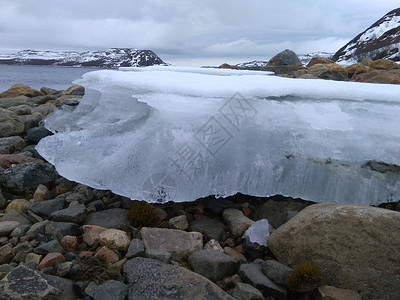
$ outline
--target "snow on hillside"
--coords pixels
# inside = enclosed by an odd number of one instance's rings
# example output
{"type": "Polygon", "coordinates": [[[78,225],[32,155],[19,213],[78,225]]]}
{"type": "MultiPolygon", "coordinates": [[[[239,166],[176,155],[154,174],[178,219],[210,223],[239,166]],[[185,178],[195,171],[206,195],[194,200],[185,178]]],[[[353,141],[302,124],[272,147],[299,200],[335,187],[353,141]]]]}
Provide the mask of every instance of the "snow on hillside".
{"type": "Polygon", "coordinates": [[[78,67],[83,66],[88,66],[108,68],[129,67],[140,67],[154,65],[167,65],[153,52],[149,50],[140,50],[128,48],[112,48],[104,51],[92,51],[80,52],[72,51],[64,52],[48,51],[26,50],[21,51],[15,54],[7,55],[0,55],[0,63],[5,64],[43,65],[74,66],[78,67]]]}
{"type": "Polygon", "coordinates": [[[380,58],[391,59],[396,61],[400,61],[400,8],[393,10],[384,16],[364,31],[358,35],[334,54],[333,58],[336,62],[347,64],[359,62],[366,57],[374,60],[380,58]]]}

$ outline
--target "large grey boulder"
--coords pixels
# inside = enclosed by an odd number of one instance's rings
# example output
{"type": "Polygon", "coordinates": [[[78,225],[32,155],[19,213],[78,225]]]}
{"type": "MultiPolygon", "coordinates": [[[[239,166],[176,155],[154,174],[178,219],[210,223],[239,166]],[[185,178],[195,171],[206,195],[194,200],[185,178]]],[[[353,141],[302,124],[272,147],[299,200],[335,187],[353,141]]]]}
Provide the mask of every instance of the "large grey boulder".
{"type": "Polygon", "coordinates": [[[0,281],[0,299],[16,300],[25,299],[50,300],[54,300],[58,299],[61,294],[60,290],[50,285],[47,280],[42,277],[38,272],[22,265],[17,267],[7,274],[5,278],[0,281]]]}
{"type": "Polygon", "coordinates": [[[199,250],[190,255],[189,259],[189,263],[195,272],[204,276],[209,279],[213,281],[218,281],[228,276],[235,274],[238,268],[236,261],[228,255],[220,251],[216,250],[199,250]]]}
{"type": "Polygon", "coordinates": [[[211,281],[200,275],[179,266],[167,264],[157,260],[146,258],[137,257],[130,260],[123,266],[123,272],[129,285],[128,300],[134,300],[169,299],[216,300],[220,299],[235,300],[231,296],[226,293],[211,281]]]}
{"type": "Polygon", "coordinates": [[[93,282],[88,285],[85,290],[85,293],[95,300],[124,300],[128,293],[128,289],[126,285],[119,281],[113,280],[108,280],[98,285],[93,282]]]}
{"type": "Polygon", "coordinates": [[[285,50],[277,54],[268,61],[267,66],[294,66],[292,65],[298,66],[302,66],[302,64],[295,52],[292,51],[288,49],[285,50]]]}
{"type": "Polygon", "coordinates": [[[201,233],[197,232],[189,232],[173,229],[155,228],[143,227],[140,231],[140,235],[145,247],[146,256],[150,256],[151,252],[162,253],[169,253],[172,260],[177,260],[188,257],[192,253],[203,248],[203,237],[201,233]]]}
{"type": "Polygon", "coordinates": [[[358,291],[364,299],[400,299],[400,213],[384,209],[360,205],[346,204],[325,203],[310,206],[300,212],[292,219],[277,229],[268,239],[268,247],[281,263],[292,267],[303,261],[315,263],[321,268],[325,276],[325,283],[336,287],[358,291]]]}
{"type": "Polygon", "coordinates": [[[27,162],[25,163],[21,163],[15,166],[13,166],[4,171],[3,172],[0,177],[0,185],[6,190],[20,194],[30,193],[34,193],[39,184],[49,185],[54,181],[57,175],[56,171],[52,165],[46,163],[32,162],[27,162]]]}

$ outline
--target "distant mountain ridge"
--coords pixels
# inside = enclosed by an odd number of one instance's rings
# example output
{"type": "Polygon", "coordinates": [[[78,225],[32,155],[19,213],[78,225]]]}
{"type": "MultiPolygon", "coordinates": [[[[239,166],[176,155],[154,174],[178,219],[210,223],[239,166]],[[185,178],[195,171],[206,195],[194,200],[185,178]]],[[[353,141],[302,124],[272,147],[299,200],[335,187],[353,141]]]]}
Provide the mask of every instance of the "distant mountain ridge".
{"type": "Polygon", "coordinates": [[[64,52],[50,51],[24,50],[15,54],[7,55],[0,55],[0,64],[34,65],[48,65],[63,66],[86,67],[116,68],[121,67],[141,67],[155,65],[168,65],[151,50],[140,50],[129,48],[112,48],[104,51],[87,51],[83,52],[69,51],[64,52]]]}
{"type": "Polygon", "coordinates": [[[346,63],[356,63],[361,61],[362,59],[367,58],[374,60],[382,58],[396,61],[400,61],[400,8],[396,8],[388,13],[364,31],[358,35],[334,54],[332,58],[334,61],[346,63]]]}

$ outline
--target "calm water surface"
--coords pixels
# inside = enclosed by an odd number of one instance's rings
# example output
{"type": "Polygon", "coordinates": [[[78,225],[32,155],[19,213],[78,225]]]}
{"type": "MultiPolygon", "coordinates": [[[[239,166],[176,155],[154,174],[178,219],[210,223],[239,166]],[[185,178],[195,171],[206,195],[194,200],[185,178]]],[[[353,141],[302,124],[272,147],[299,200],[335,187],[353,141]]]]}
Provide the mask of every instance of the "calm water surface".
{"type": "Polygon", "coordinates": [[[99,70],[98,68],[76,67],[39,66],[28,66],[6,65],[0,65],[0,92],[6,90],[15,83],[24,83],[36,89],[40,89],[42,87],[47,87],[59,90],[65,89],[72,85],[72,81],[81,77],[85,73],[92,71],[99,70]]]}

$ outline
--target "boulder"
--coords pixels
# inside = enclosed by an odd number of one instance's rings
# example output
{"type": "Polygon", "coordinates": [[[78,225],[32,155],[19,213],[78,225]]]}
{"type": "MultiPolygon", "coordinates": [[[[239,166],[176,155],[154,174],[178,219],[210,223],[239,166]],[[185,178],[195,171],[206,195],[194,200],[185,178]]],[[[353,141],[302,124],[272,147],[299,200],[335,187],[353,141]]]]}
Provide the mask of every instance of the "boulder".
{"type": "Polygon", "coordinates": [[[47,200],[35,203],[31,205],[29,209],[38,215],[45,218],[49,218],[52,213],[63,209],[65,201],[65,199],[63,198],[56,198],[58,199],[47,200]]]}
{"type": "Polygon", "coordinates": [[[0,222],[0,237],[7,236],[16,228],[20,225],[20,223],[15,221],[2,221],[4,222],[0,222]]]}
{"type": "Polygon", "coordinates": [[[8,109],[9,108],[21,105],[27,105],[31,106],[33,105],[27,96],[19,96],[19,97],[7,98],[0,98],[0,108],[8,109]]]}
{"type": "Polygon", "coordinates": [[[236,273],[238,267],[236,261],[228,255],[224,253],[217,250],[199,250],[190,255],[188,260],[190,265],[196,273],[200,274],[213,281],[217,281],[221,280],[226,277],[232,275],[236,273]]]}
{"type": "Polygon", "coordinates": [[[25,128],[24,124],[20,119],[18,115],[10,110],[6,109],[0,108],[0,137],[6,137],[16,135],[23,133],[25,128]]]}
{"type": "Polygon", "coordinates": [[[348,74],[349,78],[353,79],[353,77],[359,74],[365,73],[370,71],[373,69],[360,63],[356,63],[345,67],[346,71],[348,74]]]}
{"type": "Polygon", "coordinates": [[[0,167],[6,169],[13,165],[25,162],[44,162],[43,160],[26,156],[15,154],[0,154],[0,167]]]}
{"type": "Polygon", "coordinates": [[[300,212],[292,219],[272,233],[268,240],[268,247],[281,263],[293,267],[301,262],[312,262],[319,266],[325,275],[325,282],[330,285],[362,292],[361,296],[366,299],[400,299],[400,268],[400,250],[400,213],[384,209],[359,205],[345,204],[324,203],[310,206],[300,212]]]}
{"type": "Polygon", "coordinates": [[[100,245],[106,246],[111,249],[114,249],[122,251],[127,251],[130,244],[131,239],[127,233],[121,230],[115,229],[107,229],[99,234],[99,241],[100,245]]]}
{"type": "Polygon", "coordinates": [[[211,281],[200,275],[178,266],[164,263],[153,259],[137,257],[130,260],[123,266],[123,272],[129,285],[128,300],[139,299],[196,299],[213,300],[224,299],[235,300],[231,296],[226,293],[211,281]]]}
{"type": "Polygon", "coordinates": [[[316,300],[362,300],[361,296],[358,293],[354,291],[344,289],[340,289],[332,286],[319,286],[313,293],[316,300]]]}
{"type": "Polygon", "coordinates": [[[344,67],[341,66],[337,64],[333,63],[334,64],[316,64],[308,68],[308,73],[312,75],[321,79],[344,81],[348,80],[348,75],[344,67]]]}
{"type": "Polygon", "coordinates": [[[289,274],[293,272],[293,269],[274,260],[267,260],[262,263],[262,270],[265,275],[276,283],[281,285],[285,285],[287,282],[289,274]]]}
{"type": "Polygon", "coordinates": [[[262,292],[265,297],[271,296],[277,300],[281,300],[286,299],[287,291],[286,289],[276,284],[265,275],[262,271],[262,267],[260,263],[254,263],[242,264],[239,270],[239,274],[243,281],[250,284],[262,292]]]}
{"type": "Polygon", "coordinates": [[[1,93],[0,94],[0,98],[11,98],[21,96],[34,97],[38,96],[43,95],[41,92],[34,89],[24,84],[18,83],[12,86],[7,90],[1,93]]]}
{"type": "Polygon", "coordinates": [[[353,80],[358,82],[379,83],[396,84],[400,84],[400,69],[392,69],[390,70],[385,71],[379,70],[374,70],[369,72],[356,75],[353,76],[353,80]]]}
{"type": "Polygon", "coordinates": [[[249,284],[240,282],[238,282],[233,289],[229,291],[229,294],[235,298],[235,299],[246,300],[264,300],[264,298],[261,292],[257,289],[249,284]]]}
{"type": "Polygon", "coordinates": [[[334,61],[330,59],[322,57],[313,57],[307,65],[306,67],[310,67],[316,64],[330,64],[334,63],[334,61]]]}
{"type": "Polygon", "coordinates": [[[205,236],[206,240],[214,239],[218,241],[222,241],[226,238],[225,225],[221,222],[215,219],[198,219],[193,221],[192,221],[189,228],[191,231],[195,231],[200,232],[205,236]]]}
{"type": "Polygon", "coordinates": [[[50,131],[45,128],[41,126],[37,127],[31,128],[28,130],[27,131],[27,136],[26,136],[28,143],[37,144],[43,138],[52,134],[50,131]]]}
{"type": "Polygon", "coordinates": [[[129,214],[129,210],[125,209],[118,208],[109,209],[104,211],[96,212],[88,215],[85,222],[85,225],[94,225],[107,228],[124,229],[130,225],[129,214]]]}
{"type": "Polygon", "coordinates": [[[128,293],[128,289],[126,285],[119,281],[113,280],[108,280],[98,285],[92,282],[86,287],[85,292],[88,295],[93,299],[100,300],[124,300],[128,293]]]}
{"type": "Polygon", "coordinates": [[[26,145],[26,143],[24,139],[19,136],[8,136],[10,137],[6,137],[0,138],[0,153],[12,153],[18,150],[22,150],[26,145]]]}
{"type": "Polygon", "coordinates": [[[70,206],[70,207],[53,212],[50,216],[53,221],[60,222],[80,223],[84,221],[86,218],[86,208],[84,204],[78,204],[80,205],[70,206]]]}
{"type": "Polygon", "coordinates": [[[125,257],[129,259],[138,256],[143,256],[145,251],[144,244],[140,239],[132,239],[130,243],[129,247],[125,256],[125,257]]]}
{"type": "Polygon", "coordinates": [[[57,276],[46,274],[41,274],[47,281],[49,284],[58,289],[62,291],[61,295],[56,299],[59,300],[75,300],[80,298],[77,296],[73,287],[74,282],[71,279],[63,278],[57,276]]]}
{"type": "Polygon", "coordinates": [[[31,204],[28,200],[22,199],[14,199],[16,200],[12,200],[7,206],[5,211],[7,212],[12,209],[18,212],[26,212],[29,208],[31,204]]]}
{"type": "Polygon", "coordinates": [[[140,235],[145,247],[145,251],[147,256],[154,251],[159,253],[162,252],[171,254],[171,259],[176,260],[186,258],[195,251],[203,248],[203,237],[201,233],[197,232],[187,232],[179,230],[171,229],[157,228],[153,228],[143,227],[140,231],[140,235]]]}
{"type": "Polygon", "coordinates": [[[272,66],[294,66],[292,65],[298,66],[302,66],[302,64],[295,52],[292,51],[288,49],[285,50],[277,54],[267,62],[267,67],[272,66]]]}
{"type": "Polygon", "coordinates": [[[10,271],[4,279],[0,281],[0,291],[1,299],[17,300],[24,299],[33,299],[54,300],[58,299],[61,294],[61,291],[49,284],[47,280],[40,275],[37,271],[31,269],[23,265],[14,268],[11,272],[10,271]]]}
{"type": "Polygon", "coordinates": [[[74,95],[83,96],[85,91],[84,87],[80,85],[76,84],[74,84],[67,89],[63,91],[62,91],[61,95],[74,95]]]}
{"type": "Polygon", "coordinates": [[[233,208],[228,208],[223,211],[223,217],[224,221],[228,224],[230,228],[230,232],[234,237],[238,237],[242,235],[242,234],[255,222],[245,216],[244,215],[240,210],[233,208]]]}
{"type": "Polygon", "coordinates": [[[53,166],[47,163],[29,162],[25,163],[21,163],[15,166],[13,166],[4,171],[3,172],[0,177],[0,185],[4,190],[8,190],[15,193],[23,195],[27,193],[34,193],[34,192],[39,184],[47,185],[52,183],[55,179],[57,175],[55,170],[53,166]]]}
{"type": "Polygon", "coordinates": [[[372,68],[374,69],[381,70],[388,70],[392,68],[400,68],[398,64],[395,62],[391,60],[383,59],[377,59],[379,60],[370,61],[368,65],[372,68]]]}

